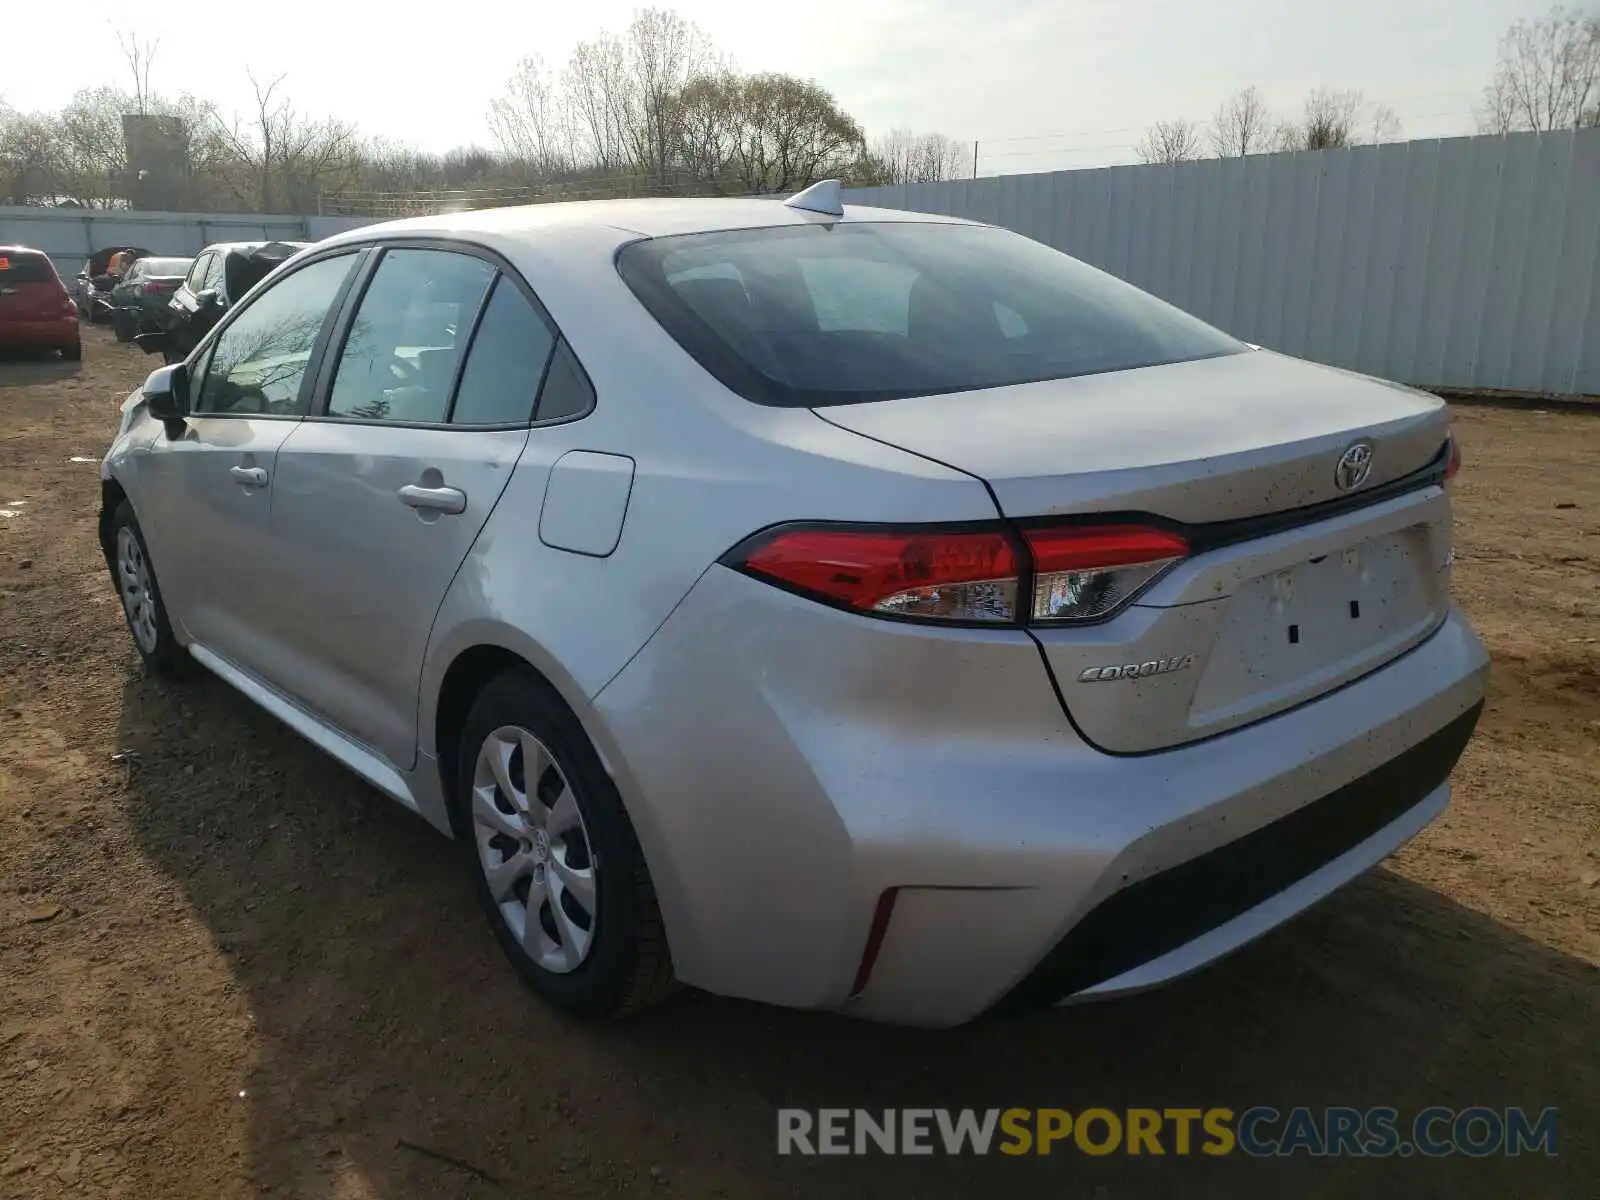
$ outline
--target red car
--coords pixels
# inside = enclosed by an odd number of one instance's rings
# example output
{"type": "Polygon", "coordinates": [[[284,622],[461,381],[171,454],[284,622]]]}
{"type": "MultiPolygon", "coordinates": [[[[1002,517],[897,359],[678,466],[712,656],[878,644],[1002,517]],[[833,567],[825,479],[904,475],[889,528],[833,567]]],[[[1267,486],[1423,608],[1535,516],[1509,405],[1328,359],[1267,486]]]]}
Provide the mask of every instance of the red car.
{"type": "Polygon", "coordinates": [[[0,349],[59,350],[67,360],[81,359],[81,340],[76,307],[49,257],[40,251],[24,247],[0,245],[0,349]]]}

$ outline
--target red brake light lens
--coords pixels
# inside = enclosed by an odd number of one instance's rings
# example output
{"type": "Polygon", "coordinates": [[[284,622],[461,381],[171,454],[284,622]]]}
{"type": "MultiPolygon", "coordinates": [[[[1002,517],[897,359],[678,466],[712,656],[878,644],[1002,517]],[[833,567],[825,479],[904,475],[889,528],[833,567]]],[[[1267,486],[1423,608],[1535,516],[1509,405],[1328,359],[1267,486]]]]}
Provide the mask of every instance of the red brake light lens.
{"type": "Polygon", "coordinates": [[[1463,463],[1458,441],[1452,434],[1448,439],[1449,455],[1443,478],[1446,483],[1450,482],[1458,473],[1463,463]]]}
{"type": "Polygon", "coordinates": [[[961,623],[1056,623],[1100,620],[1112,615],[1190,551],[1183,536],[1139,524],[1029,529],[1019,546],[1007,530],[900,530],[800,529],[778,530],[723,560],[749,574],[851,609],[872,614],[961,623]],[[1022,577],[1031,573],[1032,595],[1019,597],[1022,577]]]}
{"type": "Polygon", "coordinates": [[[1101,619],[1118,610],[1189,553],[1188,542],[1179,534],[1152,527],[1133,525],[1105,525],[1026,530],[1024,534],[1035,565],[1030,616],[1032,622],[1065,622],[1101,619]]]}
{"type": "Polygon", "coordinates": [[[779,531],[746,553],[738,564],[749,572],[863,612],[963,622],[1011,622],[1015,620],[1019,561],[1010,539],[1000,531],[956,532],[817,530],[779,531]]]}

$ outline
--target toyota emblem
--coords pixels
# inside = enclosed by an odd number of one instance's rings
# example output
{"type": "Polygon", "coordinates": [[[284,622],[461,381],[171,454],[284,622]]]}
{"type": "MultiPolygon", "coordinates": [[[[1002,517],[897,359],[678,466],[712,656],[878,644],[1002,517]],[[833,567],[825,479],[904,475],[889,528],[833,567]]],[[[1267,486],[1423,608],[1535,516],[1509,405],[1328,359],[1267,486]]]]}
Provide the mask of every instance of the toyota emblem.
{"type": "Polygon", "coordinates": [[[1347,492],[1356,489],[1366,481],[1370,472],[1374,451],[1372,443],[1361,441],[1350,446],[1341,454],[1335,469],[1335,483],[1339,490],[1347,492]]]}

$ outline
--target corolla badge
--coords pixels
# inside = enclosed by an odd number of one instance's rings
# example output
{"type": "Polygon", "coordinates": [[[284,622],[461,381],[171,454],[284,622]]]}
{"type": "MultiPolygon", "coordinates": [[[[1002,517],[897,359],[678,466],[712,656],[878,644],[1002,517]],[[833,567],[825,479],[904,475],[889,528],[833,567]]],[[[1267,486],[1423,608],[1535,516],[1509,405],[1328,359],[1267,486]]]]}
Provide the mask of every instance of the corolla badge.
{"type": "Polygon", "coordinates": [[[1194,657],[1192,653],[1138,663],[1120,664],[1085,668],[1078,677],[1079,682],[1096,682],[1123,679],[1139,679],[1183,670],[1193,665],[1194,657]]]}
{"type": "Polygon", "coordinates": [[[1374,454],[1374,448],[1370,442],[1360,441],[1348,447],[1339,458],[1335,468],[1335,483],[1339,490],[1347,492],[1356,489],[1366,481],[1370,472],[1374,454]]]}

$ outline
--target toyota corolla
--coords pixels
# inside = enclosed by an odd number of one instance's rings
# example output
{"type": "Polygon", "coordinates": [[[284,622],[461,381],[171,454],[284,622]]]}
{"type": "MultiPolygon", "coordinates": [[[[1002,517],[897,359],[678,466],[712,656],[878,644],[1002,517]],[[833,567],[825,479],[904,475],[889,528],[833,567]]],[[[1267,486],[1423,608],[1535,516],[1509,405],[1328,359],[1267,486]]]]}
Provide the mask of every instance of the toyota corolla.
{"type": "Polygon", "coordinates": [[[724,994],[926,1025],[953,1025],[993,1009],[1129,993],[1203,966],[1297,913],[1380,861],[1437,817],[1485,696],[1487,655],[1450,600],[1450,479],[1460,463],[1443,403],[1429,394],[1250,347],[1118,280],[1009,231],[941,217],[842,206],[831,182],[789,200],[663,200],[540,206],[420,218],[351,231],[301,252],[258,286],[181,362],[158,370],[129,400],[103,470],[102,543],[136,646],[154,672],[203,666],[434,826],[469,845],[484,909],[504,952],[543,998],[582,1014],[616,1014],[664,996],[677,981],[724,994]]]}

